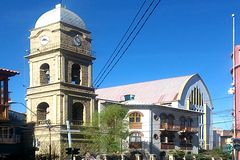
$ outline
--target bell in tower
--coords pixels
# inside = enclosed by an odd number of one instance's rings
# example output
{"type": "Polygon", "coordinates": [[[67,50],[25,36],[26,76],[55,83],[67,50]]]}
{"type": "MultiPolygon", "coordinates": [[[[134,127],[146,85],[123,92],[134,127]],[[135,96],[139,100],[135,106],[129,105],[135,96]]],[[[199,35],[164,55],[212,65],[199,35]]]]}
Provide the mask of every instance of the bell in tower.
{"type": "MultiPolygon", "coordinates": [[[[37,21],[33,30],[31,30],[30,39],[30,52],[27,57],[29,61],[30,78],[30,82],[26,97],[27,105],[34,113],[27,111],[27,122],[35,122],[35,138],[39,143],[39,149],[35,154],[57,154],[62,159],[66,157],[65,152],[65,148],[67,148],[67,133],[63,133],[62,130],[66,130],[66,120],[70,122],[72,128],[80,128],[86,126],[91,121],[94,110],[94,104],[95,94],[92,85],[92,61],[95,59],[92,54],[91,45],[91,33],[88,31],[84,22],[78,15],[58,4],[55,8],[41,15],[37,21]]],[[[84,139],[82,137],[80,133],[73,135],[74,138],[72,142],[73,147],[82,149],[86,148],[86,143],[84,143],[84,147],[82,147],[84,139]]]]}

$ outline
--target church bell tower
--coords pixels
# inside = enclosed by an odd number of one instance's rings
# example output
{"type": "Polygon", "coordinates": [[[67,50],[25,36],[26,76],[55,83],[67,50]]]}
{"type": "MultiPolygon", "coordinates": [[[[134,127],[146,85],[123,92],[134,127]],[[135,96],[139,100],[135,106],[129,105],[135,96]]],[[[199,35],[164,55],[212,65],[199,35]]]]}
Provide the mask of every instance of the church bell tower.
{"type": "MultiPolygon", "coordinates": [[[[29,61],[30,81],[29,87],[27,90],[26,100],[27,107],[33,112],[27,111],[27,122],[35,122],[35,136],[39,149],[38,154],[45,152],[53,154],[52,152],[57,152],[61,157],[63,153],[60,153],[65,149],[63,143],[67,142],[66,134],[61,132],[61,130],[66,128],[66,120],[69,120],[71,126],[79,127],[87,125],[91,120],[94,109],[94,104],[95,94],[92,85],[92,61],[95,59],[92,54],[91,45],[91,33],[88,31],[84,22],[79,16],[59,4],[55,8],[41,15],[37,21],[33,30],[31,30],[30,39],[30,51],[27,57],[29,61]]],[[[80,142],[76,137],[76,141],[80,142]]]]}

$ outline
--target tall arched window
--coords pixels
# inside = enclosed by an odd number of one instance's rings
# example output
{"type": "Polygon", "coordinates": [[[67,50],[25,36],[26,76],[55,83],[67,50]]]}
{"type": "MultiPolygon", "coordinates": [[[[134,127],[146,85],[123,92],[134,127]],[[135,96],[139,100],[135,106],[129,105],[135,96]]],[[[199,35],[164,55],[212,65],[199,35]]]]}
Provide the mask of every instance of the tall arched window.
{"type": "Polygon", "coordinates": [[[37,118],[38,124],[46,124],[47,122],[47,117],[49,105],[47,104],[49,103],[44,102],[40,103],[37,107],[37,118]]]}
{"type": "Polygon", "coordinates": [[[42,85],[51,83],[50,82],[50,68],[48,64],[46,63],[45,63],[41,65],[40,68],[40,84],[42,85]]]}
{"type": "Polygon", "coordinates": [[[160,114],[160,128],[165,128],[166,130],[167,124],[167,115],[165,113],[161,113],[163,114],[160,114]]]}
{"type": "Polygon", "coordinates": [[[184,130],[185,128],[185,124],[186,120],[185,117],[181,117],[180,120],[180,130],[184,130]]]}
{"type": "Polygon", "coordinates": [[[192,122],[193,122],[192,118],[188,118],[187,121],[187,127],[191,127],[190,128],[192,127],[192,122]]]}
{"type": "Polygon", "coordinates": [[[129,146],[129,148],[132,148],[137,149],[142,148],[142,139],[141,141],[142,134],[139,132],[132,132],[129,137],[129,143],[130,141],[129,146]]]}
{"type": "Polygon", "coordinates": [[[78,103],[74,103],[72,107],[72,124],[75,125],[82,125],[83,123],[83,117],[84,107],[82,103],[76,102],[78,103]]]}
{"type": "Polygon", "coordinates": [[[194,105],[203,106],[203,93],[201,93],[200,89],[196,87],[195,86],[193,90],[192,88],[189,98],[189,102],[194,105]]]}
{"type": "Polygon", "coordinates": [[[134,113],[130,113],[129,116],[129,122],[132,123],[140,123],[141,121],[142,114],[138,112],[132,112],[134,113]]]}
{"type": "Polygon", "coordinates": [[[74,64],[72,65],[71,76],[71,83],[74,84],[80,84],[80,66],[78,64],[74,64]]]}
{"type": "Polygon", "coordinates": [[[174,119],[175,119],[173,115],[171,114],[169,115],[168,116],[168,127],[169,129],[173,129],[174,123],[174,119]]]}

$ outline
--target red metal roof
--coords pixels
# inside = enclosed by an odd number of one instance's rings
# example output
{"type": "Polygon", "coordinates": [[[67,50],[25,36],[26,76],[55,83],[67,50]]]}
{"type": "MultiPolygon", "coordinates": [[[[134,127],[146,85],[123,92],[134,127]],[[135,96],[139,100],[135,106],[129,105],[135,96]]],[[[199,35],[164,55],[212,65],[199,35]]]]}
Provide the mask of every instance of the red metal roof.
{"type": "Polygon", "coordinates": [[[2,75],[9,76],[13,76],[17,74],[19,74],[19,72],[12,70],[1,68],[0,69],[0,77],[2,75]]]}

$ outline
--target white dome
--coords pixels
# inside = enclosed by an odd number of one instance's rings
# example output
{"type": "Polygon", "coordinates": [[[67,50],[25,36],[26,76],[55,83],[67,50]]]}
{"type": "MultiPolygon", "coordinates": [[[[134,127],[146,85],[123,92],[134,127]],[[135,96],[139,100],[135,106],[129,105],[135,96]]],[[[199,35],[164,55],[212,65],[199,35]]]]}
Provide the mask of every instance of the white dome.
{"type": "Polygon", "coordinates": [[[35,25],[35,28],[37,28],[45,26],[58,22],[63,22],[82,29],[86,29],[86,26],[84,22],[78,15],[67,9],[62,7],[61,4],[57,4],[55,8],[47,12],[40,16],[40,17],[37,21],[35,25]]]}

